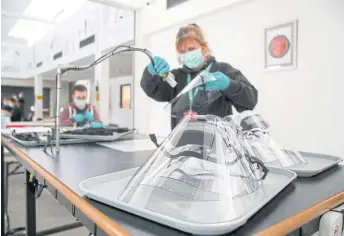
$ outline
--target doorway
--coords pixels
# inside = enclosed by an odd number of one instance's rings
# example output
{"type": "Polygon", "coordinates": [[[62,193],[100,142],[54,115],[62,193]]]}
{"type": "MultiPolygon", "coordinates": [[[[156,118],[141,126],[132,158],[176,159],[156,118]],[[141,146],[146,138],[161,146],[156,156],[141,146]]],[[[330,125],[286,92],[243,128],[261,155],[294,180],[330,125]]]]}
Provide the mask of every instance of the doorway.
{"type": "Polygon", "coordinates": [[[132,86],[133,80],[132,76],[125,76],[121,77],[114,78],[110,80],[110,104],[111,108],[110,117],[110,123],[116,124],[120,126],[120,127],[124,127],[133,128],[133,90],[132,86]]]}

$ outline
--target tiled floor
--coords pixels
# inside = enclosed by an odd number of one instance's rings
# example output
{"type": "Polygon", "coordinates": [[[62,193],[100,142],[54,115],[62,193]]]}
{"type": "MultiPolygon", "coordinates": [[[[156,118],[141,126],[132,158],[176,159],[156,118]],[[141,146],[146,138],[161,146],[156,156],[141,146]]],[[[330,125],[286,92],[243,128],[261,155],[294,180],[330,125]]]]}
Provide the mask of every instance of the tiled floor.
{"type": "MultiPolygon", "coordinates": [[[[44,190],[41,196],[37,201],[36,206],[36,212],[37,230],[42,230],[70,223],[75,222],[75,218],[61,205],[58,202],[47,190],[44,190]]],[[[25,177],[23,173],[19,175],[14,175],[9,177],[9,205],[10,227],[13,228],[25,226],[25,185],[24,187],[25,177]]],[[[53,235],[68,236],[87,236],[89,232],[86,228],[82,227],[75,229],[56,234],[53,235]]]]}

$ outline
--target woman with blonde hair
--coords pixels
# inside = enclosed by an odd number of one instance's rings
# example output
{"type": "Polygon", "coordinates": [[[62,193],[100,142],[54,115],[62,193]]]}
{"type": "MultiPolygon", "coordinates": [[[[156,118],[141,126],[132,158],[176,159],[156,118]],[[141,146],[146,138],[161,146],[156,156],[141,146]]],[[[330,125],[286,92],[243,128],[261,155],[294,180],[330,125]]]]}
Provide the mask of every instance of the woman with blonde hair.
{"type": "MultiPolygon", "coordinates": [[[[201,28],[196,24],[189,24],[180,28],[176,37],[176,50],[179,56],[179,61],[183,64],[182,68],[175,69],[171,71],[168,63],[162,57],[154,57],[154,66],[152,63],[148,65],[143,73],[141,83],[141,87],[148,96],[157,101],[162,102],[169,102],[193,79],[203,70],[208,71],[216,80],[205,84],[206,91],[221,91],[221,96],[211,103],[211,106],[206,109],[198,112],[203,115],[208,114],[216,115],[223,117],[232,114],[232,105],[240,112],[246,110],[253,110],[258,101],[258,93],[254,86],[249,82],[241,72],[233,67],[229,64],[224,62],[217,62],[214,56],[212,55],[201,28]],[[169,72],[173,74],[177,83],[176,87],[172,88],[168,83],[163,80],[163,75],[169,72]]],[[[173,129],[177,124],[180,119],[172,118],[171,124],[173,129]]],[[[173,117],[181,116],[177,114],[173,117]]],[[[190,100],[190,106],[192,101],[190,100]]]]}

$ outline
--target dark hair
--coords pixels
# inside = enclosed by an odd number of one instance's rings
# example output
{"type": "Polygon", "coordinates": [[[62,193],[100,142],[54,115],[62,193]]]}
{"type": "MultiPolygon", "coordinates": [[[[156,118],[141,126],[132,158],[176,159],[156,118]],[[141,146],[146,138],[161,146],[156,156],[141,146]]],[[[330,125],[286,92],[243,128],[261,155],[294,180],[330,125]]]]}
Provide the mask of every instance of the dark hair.
{"type": "Polygon", "coordinates": [[[86,91],[87,93],[87,88],[83,85],[76,85],[73,90],[73,93],[75,93],[75,91],[81,92],[86,91]]]}
{"type": "Polygon", "coordinates": [[[1,110],[9,111],[7,112],[12,112],[12,108],[8,106],[3,106],[2,105],[1,110]]]}

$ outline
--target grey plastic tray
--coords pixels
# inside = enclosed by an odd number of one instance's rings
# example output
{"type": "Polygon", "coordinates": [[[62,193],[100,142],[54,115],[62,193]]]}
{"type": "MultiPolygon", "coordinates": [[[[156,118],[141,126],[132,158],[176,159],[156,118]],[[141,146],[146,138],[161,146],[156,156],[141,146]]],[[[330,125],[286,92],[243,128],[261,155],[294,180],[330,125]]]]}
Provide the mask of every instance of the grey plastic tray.
{"type": "MultiPolygon", "coordinates": [[[[319,154],[304,152],[299,152],[304,158],[307,162],[307,164],[297,164],[287,168],[288,169],[293,171],[297,173],[298,177],[311,177],[321,173],[337,165],[338,165],[338,163],[342,161],[342,158],[330,155],[319,154]]],[[[280,165],[278,161],[273,161],[275,162],[266,163],[265,162],[266,166],[275,167],[279,167],[280,165]]]]}
{"type": "Polygon", "coordinates": [[[127,139],[131,139],[133,136],[134,130],[130,130],[130,131],[122,133],[114,133],[114,135],[83,135],[67,134],[61,133],[60,135],[61,137],[70,138],[80,139],[87,140],[91,140],[96,142],[105,141],[113,141],[127,139]]]}
{"type": "MultiPolygon", "coordinates": [[[[9,136],[12,140],[25,147],[31,147],[44,146],[47,142],[47,137],[45,136],[40,138],[44,138],[39,142],[35,141],[26,141],[20,140],[12,136],[9,136]]],[[[71,139],[65,140],[61,139],[63,140],[60,140],[60,144],[78,144],[94,142],[95,141],[89,140],[75,139],[71,139]]],[[[55,141],[51,141],[52,144],[55,144],[55,141]]]]}
{"type": "MultiPolygon", "coordinates": [[[[173,212],[174,217],[152,211],[148,209],[134,206],[117,200],[128,182],[139,168],[135,168],[96,177],[84,180],[79,185],[80,189],[84,192],[87,197],[125,211],[156,222],[188,233],[202,235],[217,235],[231,232],[246,223],[248,219],[258,211],[273,198],[287,186],[297,177],[296,173],[289,170],[271,167],[269,173],[265,179],[261,188],[250,194],[238,198],[254,199],[251,205],[252,207],[245,211],[241,210],[242,208],[237,206],[237,210],[241,213],[240,216],[232,220],[219,223],[200,223],[188,222],[183,220],[183,212],[173,212]]],[[[151,204],[157,208],[162,207],[168,207],[162,200],[162,205],[157,202],[151,202],[151,204]]],[[[207,212],[204,217],[212,217],[210,213],[207,212]]],[[[172,195],[166,195],[167,199],[172,195]]]]}

